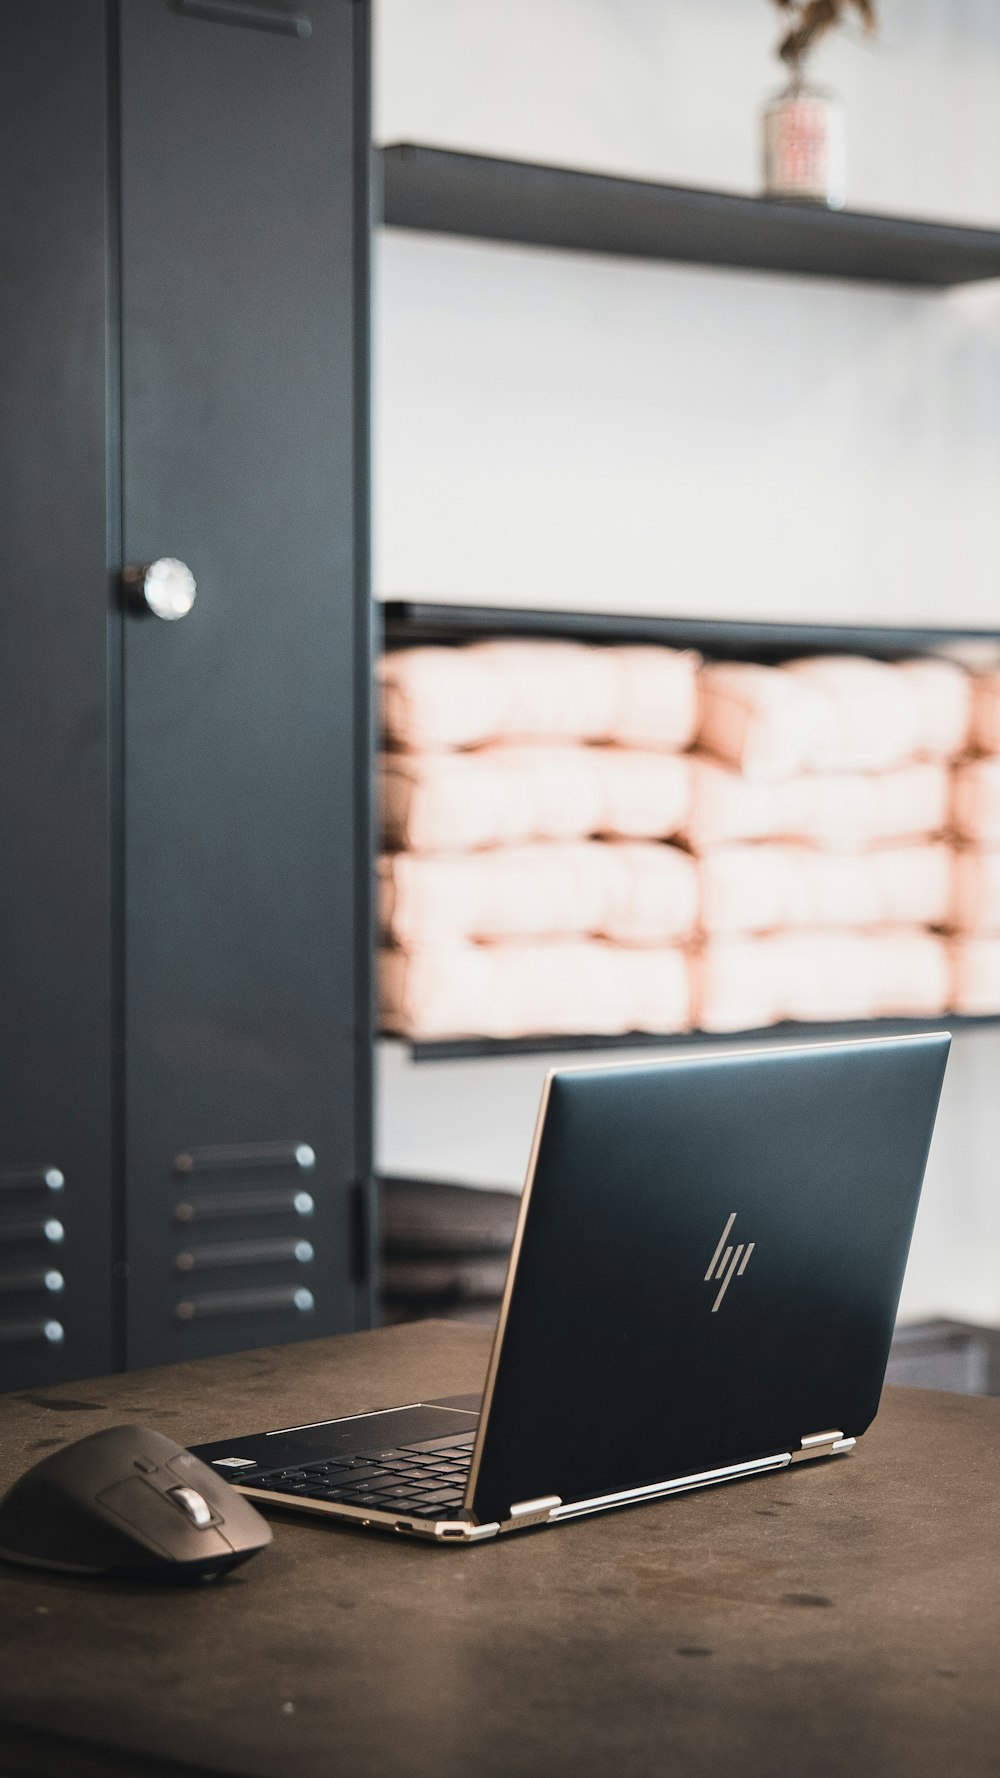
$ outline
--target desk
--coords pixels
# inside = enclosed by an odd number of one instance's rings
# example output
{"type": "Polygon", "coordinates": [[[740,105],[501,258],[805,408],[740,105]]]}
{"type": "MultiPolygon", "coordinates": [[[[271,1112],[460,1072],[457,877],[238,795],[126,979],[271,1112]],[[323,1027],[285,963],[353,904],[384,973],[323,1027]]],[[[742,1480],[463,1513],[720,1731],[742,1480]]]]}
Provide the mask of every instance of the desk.
{"type": "MultiPolygon", "coordinates": [[[[1000,1774],[1000,1517],[997,1510],[1000,1401],[893,1389],[871,1433],[853,1456],[465,1549],[438,1547],[281,1518],[272,1548],[218,1584],[194,1590],[76,1581],[0,1567],[0,1771],[124,1778],[215,1772],[258,1778],[804,1778],[993,1778],[1000,1774]]],[[[190,1442],[479,1387],[489,1342],[480,1328],[429,1323],[129,1375],[0,1401],[0,1484],[60,1443],[106,1425],[138,1419],[190,1442]]]]}

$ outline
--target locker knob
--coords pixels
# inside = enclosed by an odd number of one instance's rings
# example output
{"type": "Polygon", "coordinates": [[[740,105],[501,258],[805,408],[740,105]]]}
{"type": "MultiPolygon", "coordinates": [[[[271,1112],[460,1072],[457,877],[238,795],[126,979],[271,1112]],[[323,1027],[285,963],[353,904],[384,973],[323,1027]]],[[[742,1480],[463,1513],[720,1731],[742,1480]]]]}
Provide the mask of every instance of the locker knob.
{"type": "Polygon", "coordinates": [[[134,604],[140,609],[167,621],[177,621],[189,613],[195,601],[197,589],[193,575],[185,563],[175,558],[164,557],[151,563],[128,567],[123,572],[123,582],[134,604]]]}

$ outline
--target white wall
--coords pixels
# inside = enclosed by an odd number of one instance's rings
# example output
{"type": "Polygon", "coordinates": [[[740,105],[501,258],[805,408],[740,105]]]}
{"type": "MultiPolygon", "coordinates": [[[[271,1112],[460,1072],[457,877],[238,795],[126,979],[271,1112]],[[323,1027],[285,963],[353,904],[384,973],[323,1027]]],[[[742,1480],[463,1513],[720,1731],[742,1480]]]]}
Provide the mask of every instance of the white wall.
{"type": "MultiPolygon", "coordinates": [[[[382,595],[801,620],[1000,623],[1000,292],[995,284],[936,294],[511,248],[393,232],[383,236],[376,268],[376,580],[382,595]]],[[[770,57],[777,17],[767,0],[381,0],[377,27],[376,134],[381,141],[413,140],[696,184],[755,191],[759,108],[782,74],[770,57]]],[[[821,50],[815,71],[847,100],[851,151],[850,202],[856,207],[1000,224],[1000,9],[993,0],[883,0],[879,43],[844,37],[821,50]]],[[[956,1043],[904,1301],[908,1313],[946,1311],[1000,1320],[1000,1199],[992,1179],[1000,1122],[992,1080],[1000,1071],[1000,1040],[987,1034],[956,1043]]],[[[542,1061],[408,1066],[393,1052],[386,1061],[380,1112],[380,1162],[385,1168],[516,1184],[529,1141],[542,1061]]]]}

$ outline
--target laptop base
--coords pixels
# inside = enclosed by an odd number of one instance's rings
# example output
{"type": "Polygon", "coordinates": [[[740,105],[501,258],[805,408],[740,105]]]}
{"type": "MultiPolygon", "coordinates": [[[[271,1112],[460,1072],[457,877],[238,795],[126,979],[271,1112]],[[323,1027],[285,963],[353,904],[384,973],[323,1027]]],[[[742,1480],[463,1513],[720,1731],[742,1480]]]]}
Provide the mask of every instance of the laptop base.
{"type": "Polygon", "coordinates": [[[797,1449],[582,1500],[566,1501],[554,1494],[512,1503],[509,1518],[479,1524],[464,1505],[457,1505],[461,1457],[446,1454],[472,1445],[478,1420],[472,1396],[422,1403],[195,1447],[193,1451],[257,1504],[437,1542],[467,1543],[780,1470],[794,1463],[847,1453],[858,1442],[834,1430],[805,1436],[797,1449]],[[433,1502],[446,1491],[448,1473],[454,1475],[454,1492],[438,1513],[433,1502]],[[394,1508],[384,1495],[395,1487],[401,1499],[394,1508]],[[370,1501],[357,1498],[366,1489],[371,1490],[370,1501]],[[417,1511],[406,1510],[417,1499],[417,1511]]]}

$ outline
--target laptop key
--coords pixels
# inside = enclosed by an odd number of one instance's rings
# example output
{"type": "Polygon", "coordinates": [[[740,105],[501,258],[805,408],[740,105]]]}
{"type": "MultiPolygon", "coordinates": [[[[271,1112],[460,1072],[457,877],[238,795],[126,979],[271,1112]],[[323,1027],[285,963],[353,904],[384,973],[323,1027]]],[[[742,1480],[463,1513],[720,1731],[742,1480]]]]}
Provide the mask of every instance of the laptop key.
{"type": "MultiPolygon", "coordinates": [[[[453,1435],[449,1437],[416,1442],[399,1447],[405,1452],[420,1454],[429,1453],[434,1454],[456,1448],[457,1438],[453,1435]]],[[[475,1434],[468,1434],[468,1444],[463,1444],[462,1449],[471,1449],[475,1434]]]]}

